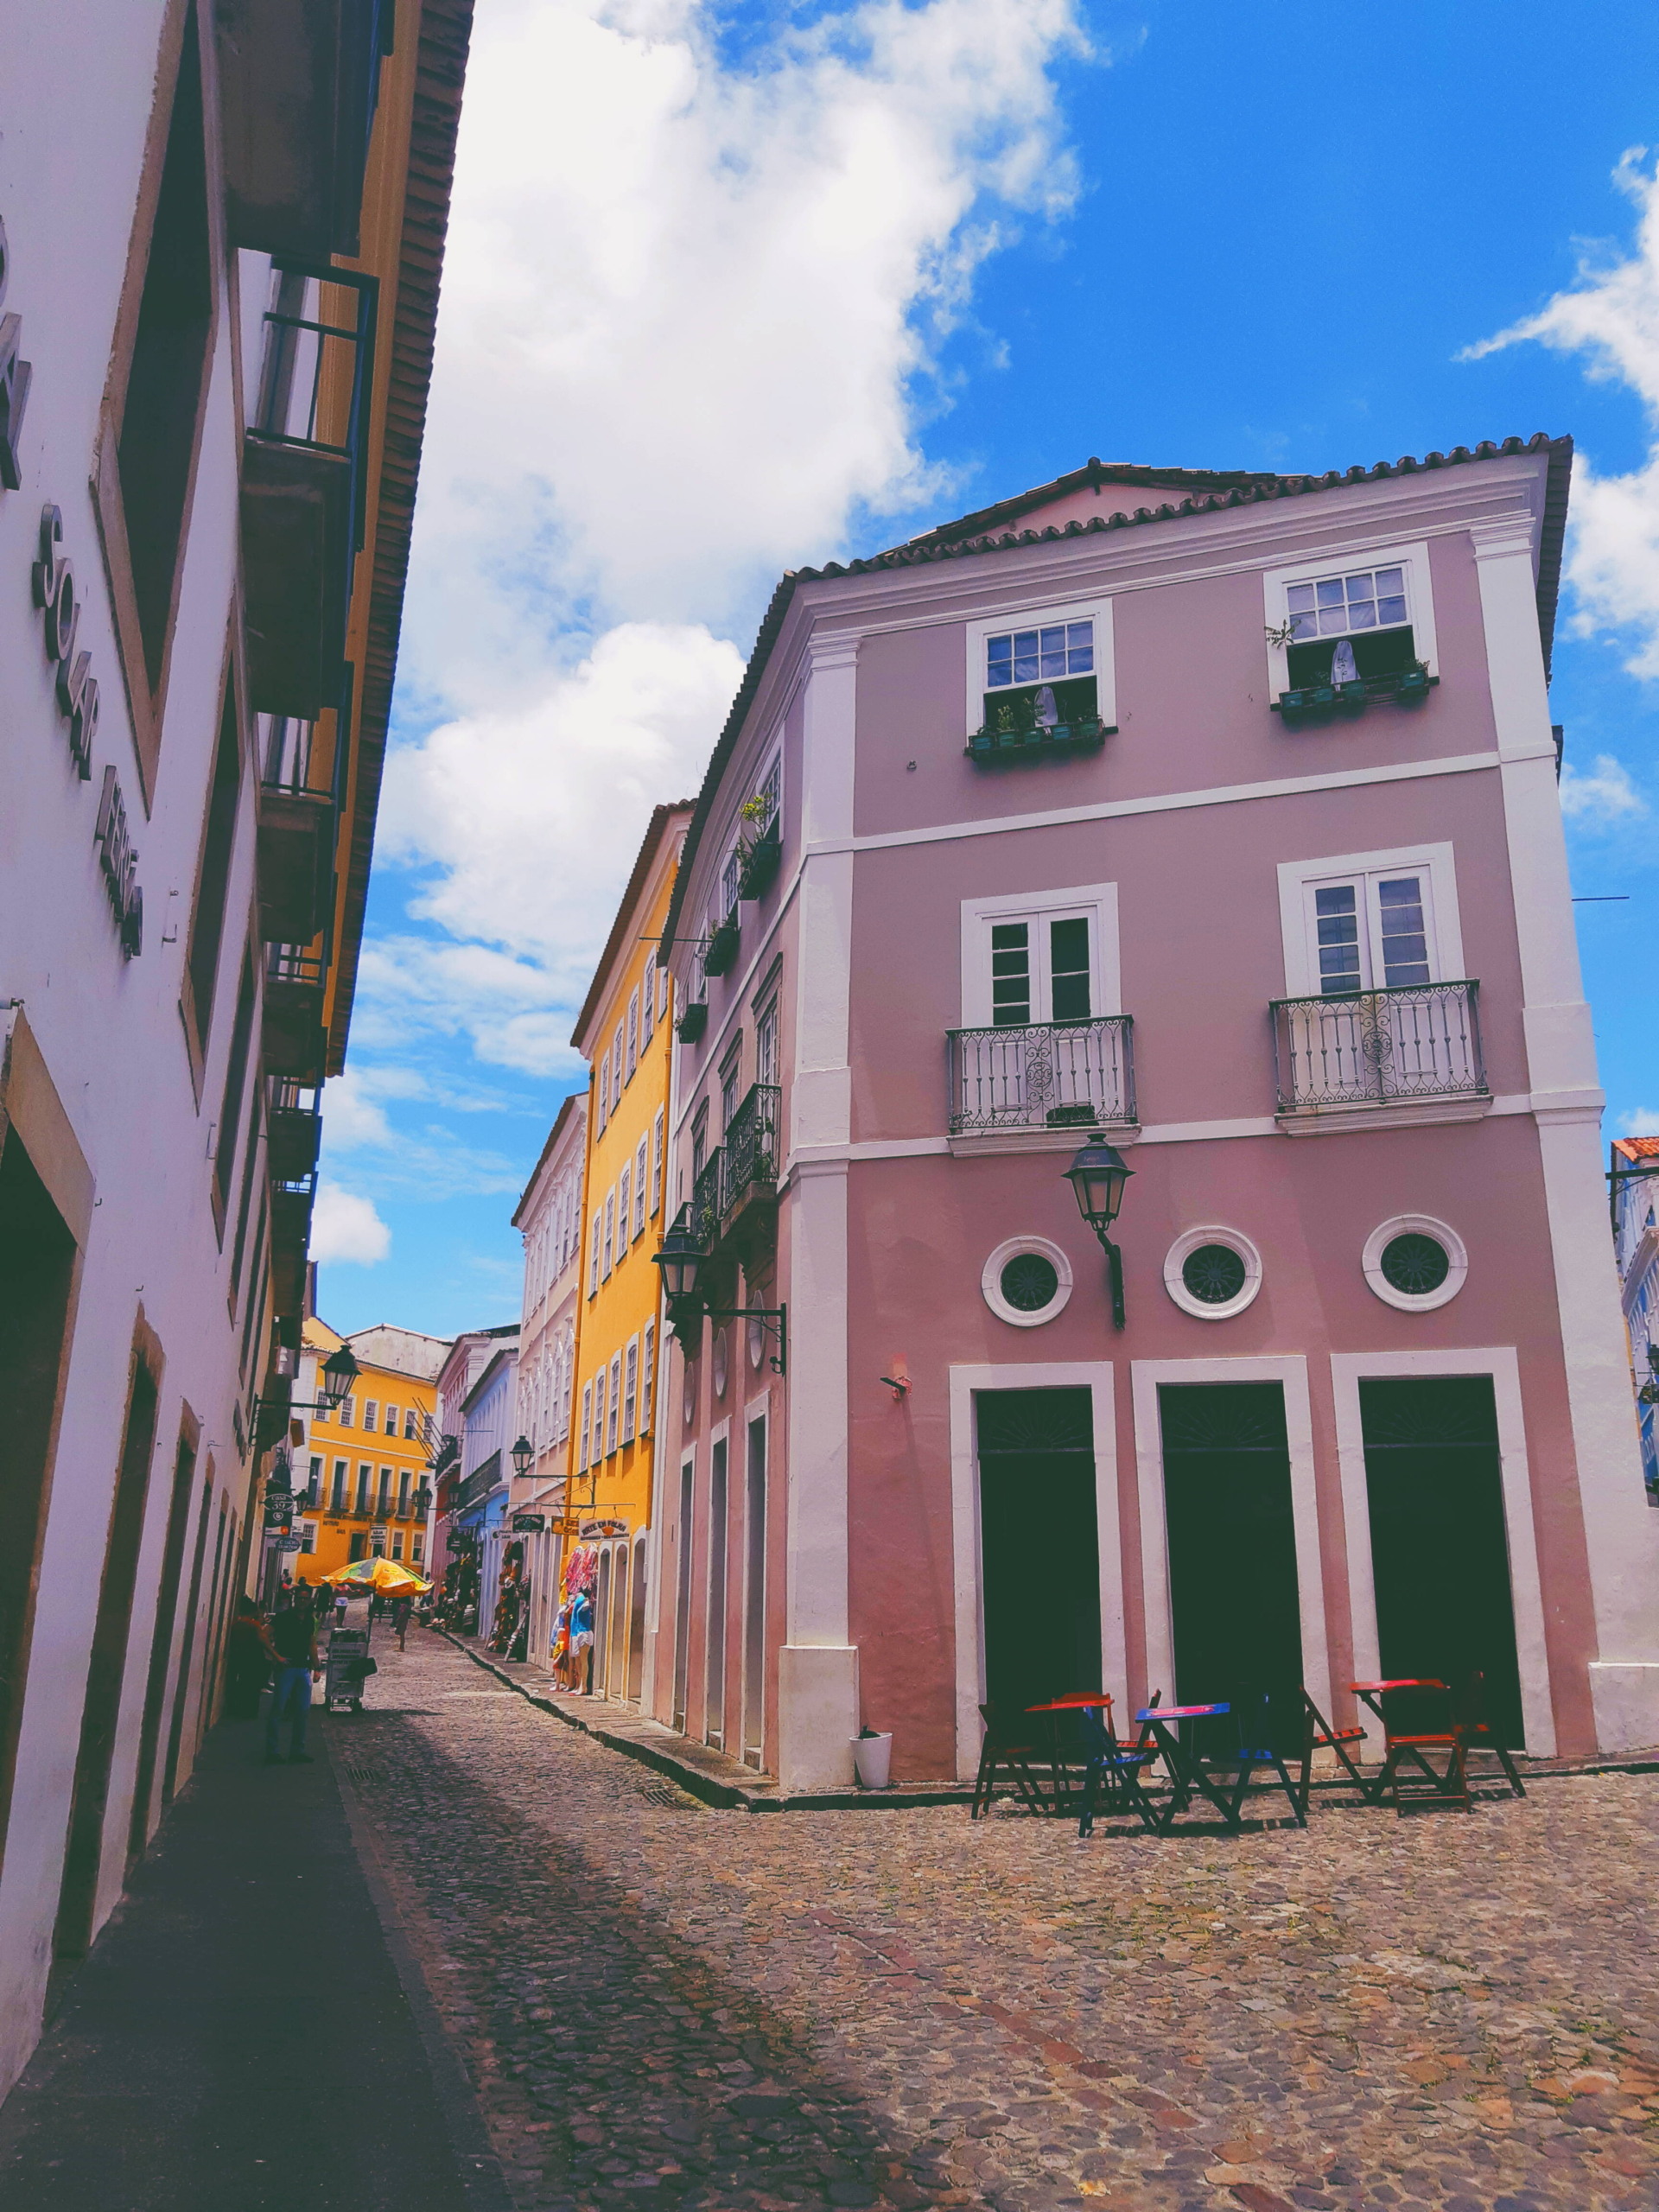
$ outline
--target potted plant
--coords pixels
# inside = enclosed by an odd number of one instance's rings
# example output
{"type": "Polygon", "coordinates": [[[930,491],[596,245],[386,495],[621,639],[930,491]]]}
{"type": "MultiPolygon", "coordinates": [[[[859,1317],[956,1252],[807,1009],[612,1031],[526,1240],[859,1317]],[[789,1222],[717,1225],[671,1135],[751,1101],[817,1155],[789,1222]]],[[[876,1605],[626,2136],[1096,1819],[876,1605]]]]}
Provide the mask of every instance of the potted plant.
{"type": "Polygon", "coordinates": [[[734,962],[739,944],[740,931],[737,915],[734,911],[716,926],[709,938],[702,957],[703,971],[706,976],[718,977],[727,974],[734,962]]]}
{"type": "Polygon", "coordinates": [[[868,1789],[884,1789],[889,1786],[893,1736],[891,1732],[880,1733],[865,1726],[852,1743],[855,1768],[859,1787],[868,1789]]]}
{"type": "Polygon", "coordinates": [[[752,829],[753,835],[741,837],[743,856],[738,887],[740,899],[758,900],[769,889],[778,873],[781,861],[780,824],[773,803],[766,792],[753,795],[740,810],[740,819],[752,829]]]}

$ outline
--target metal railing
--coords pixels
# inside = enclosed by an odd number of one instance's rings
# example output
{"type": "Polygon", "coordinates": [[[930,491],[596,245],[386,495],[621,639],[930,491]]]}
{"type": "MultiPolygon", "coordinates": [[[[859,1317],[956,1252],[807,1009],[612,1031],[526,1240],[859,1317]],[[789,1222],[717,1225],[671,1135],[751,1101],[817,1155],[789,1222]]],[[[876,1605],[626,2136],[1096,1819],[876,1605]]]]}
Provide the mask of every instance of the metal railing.
{"type": "Polygon", "coordinates": [[[1060,1129],[1134,1122],[1135,1114],[1131,1016],[1118,1015],[1070,1024],[1038,1024],[950,1031],[950,1130],[954,1135],[1007,1129],[1060,1129]]]}
{"type": "Polygon", "coordinates": [[[690,1207],[690,1230],[699,1248],[707,1252],[718,1237],[721,1219],[723,1168],[722,1147],[716,1147],[699,1172],[694,1182],[690,1207]]]}
{"type": "Polygon", "coordinates": [[[774,1084],[754,1084],[736,1108],[727,1128],[718,1157],[723,1154],[719,1206],[722,1217],[730,1215],[753,1189],[773,1187],[779,1172],[781,1089],[774,1084]]]}
{"type": "Polygon", "coordinates": [[[283,254],[275,258],[278,304],[265,312],[265,345],[256,416],[245,435],[258,444],[306,452],[347,465],[351,524],[344,588],[349,597],[352,558],[363,543],[366,513],[366,459],[378,287],[378,276],[283,254]],[[325,302],[315,316],[302,314],[311,282],[332,289],[351,320],[346,323],[325,319],[325,302]]]}
{"type": "Polygon", "coordinates": [[[1478,1015],[1478,982],[1466,981],[1271,1002],[1280,1112],[1434,1097],[1487,1095],[1478,1015]]]}

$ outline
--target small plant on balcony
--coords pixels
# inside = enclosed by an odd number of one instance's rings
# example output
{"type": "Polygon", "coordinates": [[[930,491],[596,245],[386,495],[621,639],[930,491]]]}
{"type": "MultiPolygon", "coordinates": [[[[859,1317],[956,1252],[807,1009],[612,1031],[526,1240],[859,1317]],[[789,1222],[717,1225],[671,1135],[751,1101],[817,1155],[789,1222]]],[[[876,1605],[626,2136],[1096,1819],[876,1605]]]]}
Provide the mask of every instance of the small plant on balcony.
{"type": "Polygon", "coordinates": [[[741,837],[742,859],[738,887],[739,899],[756,900],[764,896],[777,876],[781,859],[780,828],[773,800],[766,791],[753,795],[740,810],[740,818],[749,829],[741,837]]]}
{"type": "Polygon", "coordinates": [[[971,758],[1002,757],[1034,751],[1051,752],[1090,748],[1101,743],[1104,734],[1097,713],[1092,710],[1093,679],[1086,683],[1042,687],[988,702],[987,721],[971,735],[967,749],[971,758]],[[1058,718],[1063,709],[1069,718],[1058,718]]]}
{"type": "Polygon", "coordinates": [[[683,1043],[692,1044],[699,1040],[704,1033],[707,1025],[708,1007],[705,1001],[699,1000],[689,1003],[684,1008],[677,1027],[677,1033],[683,1043]]]}
{"type": "Polygon", "coordinates": [[[718,977],[726,975],[734,963],[739,944],[740,931],[738,918],[734,911],[717,925],[710,936],[703,954],[702,964],[705,976],[718,977]]]}

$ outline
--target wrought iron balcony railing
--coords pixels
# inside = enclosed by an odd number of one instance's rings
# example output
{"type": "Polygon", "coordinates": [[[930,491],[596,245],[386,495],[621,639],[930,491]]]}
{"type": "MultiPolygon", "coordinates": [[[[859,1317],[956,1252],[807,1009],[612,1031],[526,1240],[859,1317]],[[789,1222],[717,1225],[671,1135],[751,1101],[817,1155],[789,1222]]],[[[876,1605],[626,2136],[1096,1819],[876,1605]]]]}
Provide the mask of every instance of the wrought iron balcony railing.
{"type": "Polygon", "coordinates": [[[952,1135],[1007,1130],[1059,1129],[1133,1122],[1135,1117],[1131,1016],[1120,1015],[1069,1024],[1033,1024],[950,1032],[950,1127],[952,1135]]]}
{"type": "Polygon", "coordinates": [[[1279,1109],[1281,1113],[1429,1098],[1488,1096],[1478,1026],[1477,982],[1466,981],[1272,1002],[1279,1109]]]}
{"type": "Polygon", "coordinates": [[[721,1217],[729,1217],[752,1192],[773,1188],[779,1177],[781,1090],[776,1085],[755,1084],[736,1108],[725,1132],[720,1199],[721,1217]]]}
{"type": "Polygon", "coordinates": [[[723,1166],[722,1147],[716,1147],[695,1179],[690,1208],[690,1229],[699,1248],[707,1252],[718,1237],[721,1219],[723,1166]]]}

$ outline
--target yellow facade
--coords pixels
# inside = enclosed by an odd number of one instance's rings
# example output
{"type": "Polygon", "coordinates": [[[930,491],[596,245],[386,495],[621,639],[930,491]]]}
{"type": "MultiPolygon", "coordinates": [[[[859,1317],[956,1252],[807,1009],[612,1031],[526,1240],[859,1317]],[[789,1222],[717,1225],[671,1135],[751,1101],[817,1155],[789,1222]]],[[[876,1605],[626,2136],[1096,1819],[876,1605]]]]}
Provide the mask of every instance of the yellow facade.
{"type": "MultiPolygon", "coordinates": [[[[293,1452],[296,1531],[315,1529],[312,1549],[291,1555],[295,1581],[312,1584],[355,1559],[378,1552],[423,1574],[430,1541],[430,1509],[420,1507],[421,1493],[431,1491],[429,1464],[435,1427],[435,1383],[362,1358],[352,1394],[334,1414],[305,1415],[306,1441],[293,1452]]],[[[344,1340],[324,1323],[312,1316],[305,1321],[302,1338],[308,1381],[344,1340]]],[[[315,1400],[315,1386],[298,1394],[315,1400]]]]}
{"type": "Polygon", "coordinates": [[[591,1069],[586,1144],[584,1217],[568,1499],[572,1517],[601,1551],[601,1576],[596,1586],[594,1688],[620,1696],[631,1695],[643,1628],[641,1532],[648,1523],[652,1494],[652,1413],[661,1347],[659,1272],[653,1263],[664,1224],[672,1013],[671,987],[658,946],[690,809],[658,808],[572,1039],[591,1069]]]}

